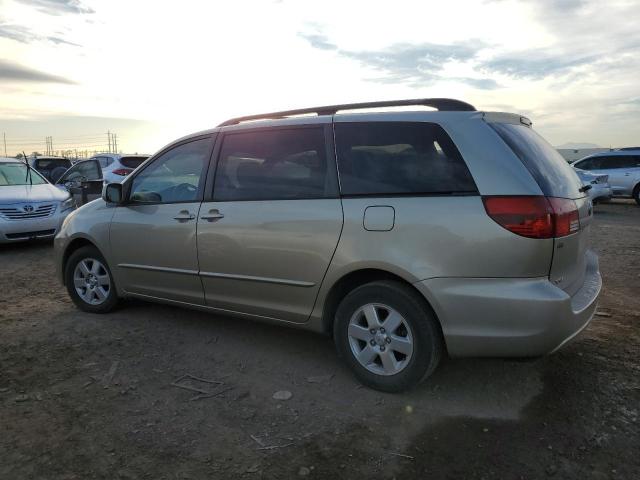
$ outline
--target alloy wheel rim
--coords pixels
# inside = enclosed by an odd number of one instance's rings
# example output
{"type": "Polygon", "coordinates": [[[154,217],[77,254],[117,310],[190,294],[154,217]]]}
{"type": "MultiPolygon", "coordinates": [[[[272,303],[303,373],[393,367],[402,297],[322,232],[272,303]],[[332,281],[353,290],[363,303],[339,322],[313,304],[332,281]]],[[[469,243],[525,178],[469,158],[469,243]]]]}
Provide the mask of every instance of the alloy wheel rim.
{"type": "Polygon", "coordinates": [[[81,299],[86,303],[92,305],[100,305],[106,301],[111,290],[111,282],[109,274],[105,266],[99,260],[92,258],[85,258],[76,265],[73,278],[75,290],[81,299]]]}
{"type": "Polygon", "coordinates": [[[406,319],[395,309],[387,305],[376,303],[369,303],[356,310],[349,321],[348,332],[349,345],[356,360],[369,371],[378,375],[390,376],[401,372],[408,364],[413,356],[414,344],[412,331],[406,319]]]}

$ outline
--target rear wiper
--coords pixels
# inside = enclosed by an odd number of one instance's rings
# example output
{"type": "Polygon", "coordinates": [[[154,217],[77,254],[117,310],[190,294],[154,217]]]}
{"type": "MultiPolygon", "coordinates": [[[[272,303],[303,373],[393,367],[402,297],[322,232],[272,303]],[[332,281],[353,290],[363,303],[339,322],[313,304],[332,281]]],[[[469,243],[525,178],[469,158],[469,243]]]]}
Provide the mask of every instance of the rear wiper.
{"type": "Polygon", "coordinates": [[[580,189],[579,187],[579,192],[584,193],[591,189],[592,187],[592,185],[588,184],[587,185],[583,185],[580,189]]]}

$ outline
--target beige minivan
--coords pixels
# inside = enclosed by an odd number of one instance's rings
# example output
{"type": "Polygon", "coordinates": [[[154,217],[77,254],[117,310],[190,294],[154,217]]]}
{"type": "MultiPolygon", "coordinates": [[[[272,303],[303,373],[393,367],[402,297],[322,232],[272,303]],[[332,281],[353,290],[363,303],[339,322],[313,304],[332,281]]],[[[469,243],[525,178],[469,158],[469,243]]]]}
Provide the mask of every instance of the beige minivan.
{"type": "Polygon", "coordinates": [[[90,313],[111,312],[120,299],[133,297],[293,326],[332,334],[339,353],[364,385],[386,391],[400,391],[414,386],[436,368],[441,356],[538,356],[558,349],[589,324],[601,286],[597,257],[588,247],[593,207],[574,171],[551,146],[533,131],[530,120],[519,115],[477,111],[467,103],[446,98],[329,106],[231,119],[217,127],[176,140],[147,160],[120,184],[108,184],[101,198],[69,214],[55,241],[60,276],[76,306],[90,313]],[[414,107],[412,111],[373,111],[380,107],[414,107]]]}

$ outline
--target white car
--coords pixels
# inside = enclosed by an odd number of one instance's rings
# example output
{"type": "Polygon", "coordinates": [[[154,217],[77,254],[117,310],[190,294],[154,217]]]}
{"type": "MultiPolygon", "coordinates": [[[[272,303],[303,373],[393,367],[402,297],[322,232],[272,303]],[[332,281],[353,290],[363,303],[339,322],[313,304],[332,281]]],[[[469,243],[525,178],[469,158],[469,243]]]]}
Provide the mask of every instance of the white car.
{"type": "Polygon", "coordinates": [[[75,203],[73,197],[68,192],[60,190],[50,183],[39,173],[34,169],[29,167],[23,162],[16,159],[0,157],[0,243],[6,243],[41,238],[52,238],[58,233],[64,220],[69,213],[75,209],[75,203]]]}
{"type": "Polygon", "coordinates": [[[98,160],[102,171],[103,178],[105,183],[118,183],[123,181],[126,177],[129,174],[144,162],[150,156],[142,154],[134,154],[130,155],[124,154],[101,153],[89,158],[92,160],[98,160]]]}

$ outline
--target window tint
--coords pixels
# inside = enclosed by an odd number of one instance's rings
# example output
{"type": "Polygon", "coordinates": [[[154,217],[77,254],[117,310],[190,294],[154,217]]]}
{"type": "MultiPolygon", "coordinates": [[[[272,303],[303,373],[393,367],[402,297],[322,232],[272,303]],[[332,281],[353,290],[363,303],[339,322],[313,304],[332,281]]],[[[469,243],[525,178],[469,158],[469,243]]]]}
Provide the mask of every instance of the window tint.
{"type": "Polygon", "coordinates": [[[93,160],[87,160],[89,161],[84,161],[77,164],[66,172],[58,181],[58,183],[63,183],[71,181],[77,181],[98,180],[102,178],[101,170],[97,161],[93,160]]]}
{"type": "Polygon", "coordinates": [[[587,159],[579,161],[574,164],[575,166],[576,167],[582,170],[591,170],[595,169],[596,165],[595,159],[591,158],[593,159],[587,159]]]}
{"type": "Polygon", "coordinates": [[[214,191],[214,200],[220,201],[243,200],[252,200],[301,199],[335,197],[337,193],[334,182],[328,174],[324,128],[306,128],[278,129],[227,134],[224,138],[216,171],[214,191]]]}
{"type": "Polygon", "coordinates": [[[97,157],[96,159],[98,160],[101,167],[104,168],[109,165],[113,162],[113,159],[109,157],[97,157]]]}
{"type": "Polygon", "coordinates": [[[198,193],[204,180],[205,173],[209,158],[210,138],[205,138],[178,146],[166,152],[156,159],[133,179],[130,198],[132,202],[147,203],[169,203],[194,201],[198,199],[198,193]]]}
{"type": "Polygon", "coordinates": [[[335,123],[336,148],[342,195],[402,194],[411,193],[477,193],[477,189],[468,169],[453,142],[440,126],[428,123],[388,122],[374,123],[335,123]]]}
{"type": "Polygon", "coordinates": [[[637,161],[637,157],[632,156],[628,155],[622,156],[615,156],[603,157],[604,162],[602,167],[603,169],[632,168],[639,166],[639,162],[637,161]]]}
{"type": "Polygon", "coordinates": [[[132,156],[130,157],[122,157],[119,161],[122,166],[129,168],[134,169],[141,165],[148,157],[149,156],[132,156]]]}
{"type": "Polygon", "coordinates": [[[522,162],[536,181],[545,195],[571,199],[583,197],[584,193],[579,192],[583,185],[574,170],[554,148],[532,129],[523,125],[500,123],[489,124],[522,162]]]}

